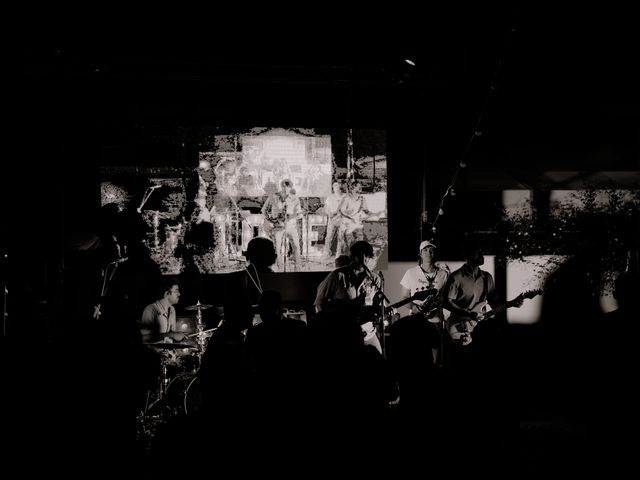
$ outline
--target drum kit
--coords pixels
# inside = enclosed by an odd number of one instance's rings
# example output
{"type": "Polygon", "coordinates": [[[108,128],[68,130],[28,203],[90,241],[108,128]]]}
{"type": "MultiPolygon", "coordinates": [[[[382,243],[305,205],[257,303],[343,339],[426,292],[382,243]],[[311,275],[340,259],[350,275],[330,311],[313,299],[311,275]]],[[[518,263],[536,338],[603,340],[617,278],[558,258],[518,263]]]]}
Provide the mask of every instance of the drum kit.
{"type": "Polygon", "coordinates": [[[148,424],[156,422],[164,423],[167,418],[179,415],[191,414],[198,410],[201,402],[200,393],[197,383],[197,372],[210,337],[217,327],[206,329],[201,312],[214,306],[198,303],[185,307],[189,311],[196,311],[196,332],[185,336],[185,340],[181,342],[173,342],[170,338],[157,342],[144,344],[160,354],[160,372],[157,391],[148,393],[148,398],[144,409],[140,416],[143,424],[148,424]],[[187,343],[192,339],[194,343],[187,343]],[[176,358],[183,359],[176,362],[176,358]],[[152,396],[156,397],[151,401],[152,396]]]}

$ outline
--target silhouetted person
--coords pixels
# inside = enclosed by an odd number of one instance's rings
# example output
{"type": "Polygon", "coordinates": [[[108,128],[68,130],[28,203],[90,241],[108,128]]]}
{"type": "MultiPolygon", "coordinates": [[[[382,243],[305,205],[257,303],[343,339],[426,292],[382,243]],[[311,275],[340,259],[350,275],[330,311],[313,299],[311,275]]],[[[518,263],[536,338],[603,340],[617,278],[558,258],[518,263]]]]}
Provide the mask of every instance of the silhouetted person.
{"type": "Polygon", "coordinates": [[[289,415],[293,414],[293,409],[299,412],[304,404],[305,384],[308,379],[306,354],[308,350],[306,343],[307,325],[304,321],[283,317],[284,308],[280,294],[273,290],[265,290],[261,296],[258,308],[262,322],[248,330],[245,344],[249,355],[253,361],[261,390],[263,406],[270,405],[271,409],[278,409],[289,415]]]}
{"type": "Polygon", "coordinates": [[[248,243],[247,248],[244,254],[248,262],[245,266],[245,272],[241,279],[241,285],[240,289],[243,300],[252,306],[256,306],[263,289],[261,277],[272,272],[271,268],[277,258],[275,246],[269,238],[263,237],[255,237],[248,243]]]}
{"type": "Polygon", "coordinates": [[[506,320],[497,318],[485,319],[482,306],[496,306],[496,295],[493,277],[490,273],[480,268],[484,263],[483,250],[473,239],[466,239],[464,245],[465,264],[450,274],[445,291],[445,307],[452,312],[446,323],[448,334],[445,341],[445,374],[450,396],[446,402],[453,433],[477,444],[477,448],[470,452],[474,459],[480,460],[491,453],[481,441],[491,435],[497,451],[508,446],[516,427],[511,416],[506,371],[509,361],[506,352],[503,333],[506,328],[506,320]],[[475,406],[471,411],[465,411],[465,407],[470,400],[475,406]]]}
{"type": "Polygon", "coordinates": [[[635,456],[635,450],[627,441],[629,432],[636,431],[640,424],[640,415],[637,410],[640,402],[640,395],[633,379],[637,376],[640,359],[638,344],[640,329],[639,317],[636,306],[640,285],[640,275],[630,272],[623,272],[615,280],[614,296],[618,303],[617,309],[603,316],[598,336],[601,342],[593,351],[593,355],[597,356],[602,369],[600,376],[602,383],[596,386],[596,394],[600,399],[598,404],[600,416],[598,424],[599,430],[597,435],[607,439],[607,452],[627,461],[635,456]]]}
{"type": "Polygon", "coordinates": [[[375,260],[372,246],[367,241],[359,241],[350,246],[350,263],[346,266],[332,271],[318,286],[314,304],[316,312],[320,312],[336,300],[349,302],[353,305],[359,307],[358,315],[362,322],[362,329],[366,337],[365,342],[374,346],[381,352],[380,343],[373,325],[373,321],[369,320],[369,316],[364,314],[366,307],[373,308],[378,300],[377,294],[378,290],[372,278],[370,268],[373,268],[375,260]]]}

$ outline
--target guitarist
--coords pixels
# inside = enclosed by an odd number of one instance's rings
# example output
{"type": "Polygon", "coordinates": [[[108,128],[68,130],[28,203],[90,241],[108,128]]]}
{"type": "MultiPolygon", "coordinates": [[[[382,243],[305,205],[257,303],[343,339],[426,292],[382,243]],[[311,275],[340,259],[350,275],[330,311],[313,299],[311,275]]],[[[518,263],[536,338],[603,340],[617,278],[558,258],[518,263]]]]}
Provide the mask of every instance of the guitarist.
{"type": "Polygon", "coordinates": [[[489,272],[479,269],[484,263],[483,250],[471,242],[466,242],[464,248],[465,263],[449,276],[444,299],[445,307],[452,313],[447,322],[448,330],[454,322],[463,322],[467,319],[481,321],[484,317],[477,310],[484,304],[495,305],[495,284],[492,276],[489,272]]]}
{"type": "MultiPolygon", "coordinates": [[[[317,313],[325,308],[333,301],[350,301],[362,309],[373,307],[378,300],[376,293],[378,292],[370,271],[374,267],[375,261],[373,247],[366,241],[360,240],[350,246],[350,263],[346,266],[333,270],[318,287],[314,304],[317,313]]],[[[361,325],[365,338],[365,344],[373,345],[380,353],[382,349],[372,321],[366,321],[361,325]]]]}
{"type": "Polygon", "coordinates": [[[411,315],[399,320],[395,326],[391,329],[396,345],[409,345],[408,341],[415,341],[416,338],[420,338],[420,348],[430,347],[434,362],[442,361],[442,356],[438,354],[442,349],[441,325],[443,321],[442,297],[449,274],[447,270],[436,265],[435,260],[436,245],[428,240],[423,240],[419,246],[418,265],[407,270],[400,281],[402,298],[408,299],[420,292],[433,289],[437,290],[437,295],[423,300],[414,299],[407,307],[411,315]]]}
{"type": "MultiPolygon", "coordinates": [[[[442,293],[447,281],[449,275],[448,271],[440,267],[435,264],[435,255],[436,245],[428,240],[420,242],[419,250],[418,265],[407,270],[400,282],[401,288],[401,298],[408,298],[420,291],[434,288],[442,293]]],[[[415,300],[407,306],[411,314],[423,314],[428,321],[438,324],[443,319],[441,302],[435,302],[436,306],[431,302],[426,302],[419,300],[415,300]]]]}
{"type": "MultiPolygon", "coordinates": [[[[501,309],[497,304],[495,285],[492,275],[479,267],[485,263],[482,249],[473,243],[465,243],[464,254],[466,263],[450,275],[445,294],[445,306],[451,313],[446,323],[447,331],[451,334],[447,336],[449,372],[468,378],[481,370],[485,373],[492,371],[496,374],[502,367],[498,366],[505,361],[503,334],[506,321],[490,317],[492,312],[485,312],[483,307],[488,306],[496,308],[496,312],[501,309]],[[480,325],[476,323],[485,320],[485,316],[490,319],[480,325]]],[[[510,306],[521,307],[524,297],[520,296],[511,302],[510,306]]]]}
{"type": "Polygon", "coordinates": [[[266,233],[276,247],[276,251],[281,255],[280,262],[285,264],[288,251],[285,250],[285,239],[289,240],[292,251],[292,258],[295,271],[300,254],[298,227],[298,220],[303,217],[303,213],[299,198],[297,196],[291,180],[286,178],[280,182],[281,190],[269,196],[262,207],[262,213],[265,219],[263,226],[266,233]]]}

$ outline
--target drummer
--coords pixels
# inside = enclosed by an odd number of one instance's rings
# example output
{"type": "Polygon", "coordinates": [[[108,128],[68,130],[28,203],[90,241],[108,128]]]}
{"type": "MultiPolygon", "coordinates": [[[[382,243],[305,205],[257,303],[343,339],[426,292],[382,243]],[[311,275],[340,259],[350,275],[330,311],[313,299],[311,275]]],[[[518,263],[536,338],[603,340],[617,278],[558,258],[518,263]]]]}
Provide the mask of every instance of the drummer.
{"type": "Polygon", "coordinates": [[[159,290],[159,299],[145,307],[139,325],[142,336],[143,343],[148,343],[160,341],[175,341],[180,342],[186,339],[184,333],[177,331],[176,324],[176,312],[174,306],[178,303],[180,295],[180,290],[178,282],[174,279],[165,279],[161,284],[159,290]]]}

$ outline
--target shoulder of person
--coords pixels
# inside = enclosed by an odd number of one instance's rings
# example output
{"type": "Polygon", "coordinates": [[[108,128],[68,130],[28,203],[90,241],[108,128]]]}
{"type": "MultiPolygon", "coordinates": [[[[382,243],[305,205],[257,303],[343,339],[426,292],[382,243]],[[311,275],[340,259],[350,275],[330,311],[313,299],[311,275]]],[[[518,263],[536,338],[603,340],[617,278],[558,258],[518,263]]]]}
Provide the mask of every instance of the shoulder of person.
{"type": "Polygon", "coordinates": [[[451,274],[451,270],[447,264],[445,263],[439,262],[435,262],[435,266],[440,270],[444,271],[447,275],[451,274]]]}
{"type": "Polygon", "coordinates": [[[489,279],[493,279],[493,277],[491,273],[485,270],[480,269],[481,275],[486,278],[489,279]]]}
{"type": "Polygon", "coordinates": [[[352,270],[350,265],[348,265],[334,269],[332,273],[334,273],[337,275],[341,274],[347,275],[351,274],[352,270]]]}

